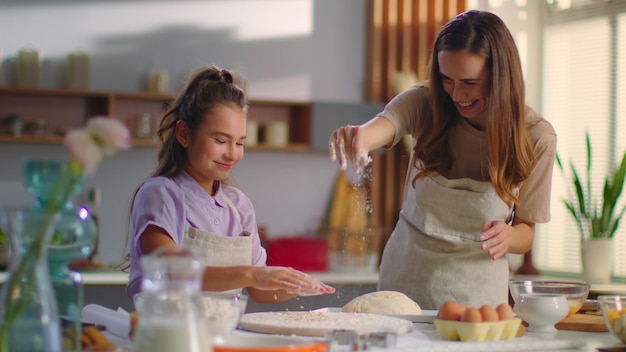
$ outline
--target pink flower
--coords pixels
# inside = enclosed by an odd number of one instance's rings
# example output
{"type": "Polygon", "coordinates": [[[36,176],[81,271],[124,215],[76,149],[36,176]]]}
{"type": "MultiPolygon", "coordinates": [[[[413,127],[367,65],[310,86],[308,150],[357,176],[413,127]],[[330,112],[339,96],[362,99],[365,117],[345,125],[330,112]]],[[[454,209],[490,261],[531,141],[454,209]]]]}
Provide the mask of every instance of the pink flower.
{"type": "Polygon", "coordinates": [[[86,130],[70,130],[65,137],[65,145],[69,153],[71,158],[77,161],[81,164],[88,175],[92,175],[95,173],[97,166],[102,160],[104,155],[102,150],[94,140],[91,134],[86,130]]]}
{"type": "Polygon", "coordinates": [[[131,141],[130,134],[126,126],[121,122],[115,118],[103,117],[95,117],[88,120],[86,129],[93,134],[95,141],[101,148],[105,156],[112,156],[119,150],[126,150],[131,148],[131,141]]]}
{"type": "Polygon", "coordinates": [[[89,120],[85,129],[77,129],[68,131],[65,138],[65,145],[72,159],[76,160],[83,168],[88,175],[93,175],[98,165],[104,157],[112,156],[119,150],[131,149],[130,134],[125,125],[115,118],[103,117],[94,117],[89,120]]]}

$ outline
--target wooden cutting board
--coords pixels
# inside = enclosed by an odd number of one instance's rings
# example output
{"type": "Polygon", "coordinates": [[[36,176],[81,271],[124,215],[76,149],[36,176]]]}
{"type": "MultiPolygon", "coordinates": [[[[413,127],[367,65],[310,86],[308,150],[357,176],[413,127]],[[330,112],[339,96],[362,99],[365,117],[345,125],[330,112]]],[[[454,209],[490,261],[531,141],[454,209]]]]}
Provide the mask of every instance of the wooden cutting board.
{"type": "Polygon", "coordinates": [[[560,330],[572,330],[576,331],[599,332],[608,332],[604,319],[602,315],[588,314],[574,314],[573,316],[567,317],[556,324],[556,328],[560,330]]]}
{"type": "Polygon", "coordinates": [[[413,325],[411,321],[405,319],[375,314],[360,313],[327,312],[311,311],[285,311],[281,312],[261,312],[244,314],[239,321],[238,329],[262,333],[289,335],[321,337],[333,330],[351,330],[359,334],[378,332],[394,332],[399,335],[413,331],[413,325]]]}

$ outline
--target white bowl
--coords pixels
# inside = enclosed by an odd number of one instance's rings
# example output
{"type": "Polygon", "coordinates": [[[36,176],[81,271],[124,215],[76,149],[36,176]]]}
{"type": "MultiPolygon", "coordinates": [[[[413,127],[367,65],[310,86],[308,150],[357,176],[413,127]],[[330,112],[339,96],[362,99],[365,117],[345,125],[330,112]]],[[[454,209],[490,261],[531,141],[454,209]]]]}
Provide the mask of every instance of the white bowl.
{"type": "Polygon", "coordinates": [[[207,332],[211,336],[222,336],[230,334],[237,326],[240,318],[246,309],[248,297],[246,295],[208,292],[202,292],[199,298],[199,310],[209,331],[207,332]]]}
{"type": "MultiPolygon", "coordinates": [[[[207,328],[207,335],[213,337],[224,336],[230,334],[236,327],[247,306],[248,296],[241,294],[232,293],[209,292],[200,292],[197,298],[197,311],[207,328]]],[[[144,298],[142,297],[143,293],[139,293],[134,295],[133,299],[136,310],[141,312],[144,298]]]]}
{"type": "Polygon", "coordinates": [[[551,333],[556,332],[555,324],[567,316],[570,309],[566,296],[557,294],[547,294],[535,293],[533,294],[521,294],[517,302],[514,307],[514,312],[523,320],[529,324],[527,331],[532,332],[551,333]]]}

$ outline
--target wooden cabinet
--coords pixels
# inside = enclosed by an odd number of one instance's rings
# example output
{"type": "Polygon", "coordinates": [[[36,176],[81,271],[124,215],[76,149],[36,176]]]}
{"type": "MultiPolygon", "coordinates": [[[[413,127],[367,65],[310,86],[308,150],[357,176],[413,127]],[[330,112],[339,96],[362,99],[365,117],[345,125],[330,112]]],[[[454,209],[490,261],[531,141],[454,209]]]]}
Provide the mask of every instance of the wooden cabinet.
{"type": "MultiPolygon", "coordinates": [[[[31,89],[8,87],[0,87],[0,119],[2,123],[0,131],[0,142],[27,143],[61,143],[63,135],[68,129],[82,127],[87,119],[96,116],[106,116],[118,118],[128,126],[134,137],[134,146],[158,147],[157,138],[141,137],[139,125],[150,119],[150,129],[154,135],[161,111],[172,101],[173,96],[168,94],[95,91],[85,91],[58,89],[31,89]],[[7,117],[10,115],[19,116],[26,126],[20,136],[9,131],[7,117]],[[45,132],[31,126],[45,126],[45,132]]],[[[250,101],[249,118],[257,121],[261,127],[258,145],[253,149],[308,151],[311,145],[311,103],[305,102],[271,101],[254,101],[250,101]],[[286,146],[274,147],[264,143],[264,125],[276,120],[284,120],[288,126],[288,142],[286,146]]]]}

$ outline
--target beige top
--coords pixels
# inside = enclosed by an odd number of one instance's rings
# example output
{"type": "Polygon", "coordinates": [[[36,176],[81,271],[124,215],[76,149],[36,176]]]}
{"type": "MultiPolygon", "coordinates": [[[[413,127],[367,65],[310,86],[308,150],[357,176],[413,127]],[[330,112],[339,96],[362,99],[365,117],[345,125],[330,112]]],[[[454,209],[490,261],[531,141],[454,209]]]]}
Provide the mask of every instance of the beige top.
{"type": "MultiPolygon", "coordinates": [[[[527,108],[527,122],[532,123],[530,130],[531,137],[535,144],[535,150],[543,151],[539,156],[536,166],[529,177],[519,190],[520,204],[514,208],[516,216],[527,221],[538,223],[544,223],[550,221],[550,197],[554,159],[556,151],[556,134],[550,123],[541,117],[533,109],[527,108]]],[[[486,133],[473,128],[464,118],[462,122],[453,126],[451,132],[451,152],[456,161],[444,176],[449,179],[455,179],[468,178],[479,181],[489,181],[486,133]]],[[[396,134],[392,145],[396,144],[407,134],[411,134],[415,139],[418,134],[416,127],[421,119],[431,116],[431,108],[428,89],[422,86],[410,88],[396,96],[379,115],[387,118],[396,126],[396,134]]]]}

